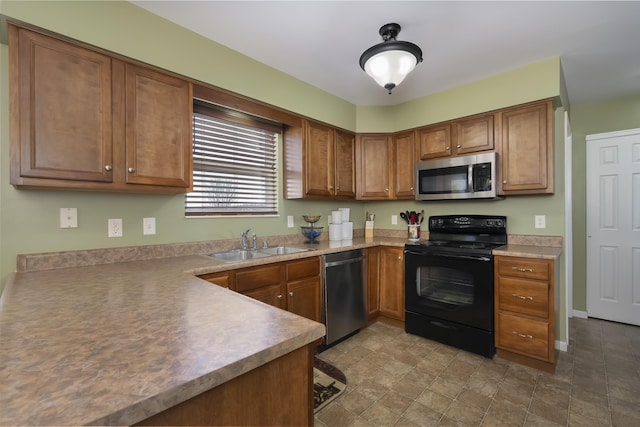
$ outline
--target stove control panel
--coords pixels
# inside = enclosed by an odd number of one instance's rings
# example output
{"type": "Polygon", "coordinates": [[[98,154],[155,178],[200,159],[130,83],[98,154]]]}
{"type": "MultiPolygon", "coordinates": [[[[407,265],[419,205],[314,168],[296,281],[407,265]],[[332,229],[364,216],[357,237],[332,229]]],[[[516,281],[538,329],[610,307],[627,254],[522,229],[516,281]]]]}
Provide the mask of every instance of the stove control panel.
{"type": "Polygon", "coordinates": [[[429,217],[429,231],[460,233],[461,232],[484,233],[497,233],[499,234],[506,233],[506,216],[469,215],[451,215],[447,216],[433,216],[429,217]]]}

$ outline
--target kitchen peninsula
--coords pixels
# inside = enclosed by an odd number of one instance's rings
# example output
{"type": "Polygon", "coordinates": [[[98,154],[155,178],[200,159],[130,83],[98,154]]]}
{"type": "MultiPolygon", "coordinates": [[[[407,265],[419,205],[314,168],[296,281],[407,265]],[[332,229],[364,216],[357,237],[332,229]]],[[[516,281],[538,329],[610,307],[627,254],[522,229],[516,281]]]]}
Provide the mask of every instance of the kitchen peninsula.
{"type": "MultiPolygon", "coordinates": [[[[268,424],[307,424],[313,421],[312,394],[312,358],[317,344],[324,333],[324,325],[250,299],[197,278],[192,273],[223,264],[201,255],[165,258],[15,273],[10,279],[0,301],[0,365],[2,372],[0,383],[0,425],[127,425],[140,422],[170,408],[178,408],[218,389],[222,392],[211,396],[204,417],[214,415],[215,423],[230,424],[229,413],[236,411],[238,424],[256,424],[258,415],[268,424]],[[287,411],[277,410],[273,405],[288,397],[287,411]],[[210,407],[217,405],[224,405],[224,410],[216,413],[210,407]],[[242,385],[242,379],[248,375],[251,383],[242,385]]],[[[191,405],[183,411],[190,417],[197,413],[191,405]]],[[[156,423],[176,418],[151,419],[156,423]]],[[[198,424],[207,418],[196,418],[198,424]]]]}

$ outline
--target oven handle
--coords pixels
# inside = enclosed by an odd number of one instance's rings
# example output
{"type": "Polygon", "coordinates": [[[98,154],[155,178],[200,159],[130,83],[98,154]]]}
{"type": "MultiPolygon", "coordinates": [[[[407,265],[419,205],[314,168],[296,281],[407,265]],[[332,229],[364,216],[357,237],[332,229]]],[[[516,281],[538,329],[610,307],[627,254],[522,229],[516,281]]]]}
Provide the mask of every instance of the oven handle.
{"type": "Polygon", "coordinates": [[[446,258],[459,259],[463,259],[470,260],[487,262],[492,260],[492,258],[487,256],[479,255],[460,255],[448,253],[444,254],[443,253],[429,252],[427,253],[423,252],[419,252],[408,250],[404,251],[406,255],[426,256],[433,256],[446,258]]]}

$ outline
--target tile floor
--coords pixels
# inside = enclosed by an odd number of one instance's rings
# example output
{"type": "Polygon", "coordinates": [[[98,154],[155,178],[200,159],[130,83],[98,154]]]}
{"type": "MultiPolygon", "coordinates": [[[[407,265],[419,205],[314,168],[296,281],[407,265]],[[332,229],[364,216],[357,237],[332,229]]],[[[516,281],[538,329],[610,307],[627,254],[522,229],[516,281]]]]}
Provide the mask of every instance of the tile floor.
{"type": "Polygon", "coordinates": [[[570,344],[567,352],[560,352],[556,374],[552,375],[497,358],[492,360],[405,333],[402,329],[378,322],[345,341],[321,353],[319,357],[334,364],[346,374],[348,385],[344,393],[316,414],[315,422],[318,427],[349,426],[636,426],[640,426],[640,328],[597,319],[570,319],[570,344]]]}

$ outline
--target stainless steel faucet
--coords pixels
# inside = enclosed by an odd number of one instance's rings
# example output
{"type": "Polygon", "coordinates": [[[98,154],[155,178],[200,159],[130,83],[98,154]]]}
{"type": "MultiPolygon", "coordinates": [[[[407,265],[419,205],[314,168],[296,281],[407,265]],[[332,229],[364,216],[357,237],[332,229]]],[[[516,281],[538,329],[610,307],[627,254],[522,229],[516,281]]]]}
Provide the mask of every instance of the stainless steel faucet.
{"type": "Polygon", "coordinates": [[[244,250],[248,250],[249,245],[248,242],[248,234],[251,229],[247,229],[247,230],[241,233],[242,241],[242,249],[244,250]]]}
{"type": "Polygon", "coordinates": [[[254,232],[252,238],[253,250],[257,250],[258,249],[257,240],[257,236],[254,232]]]}

